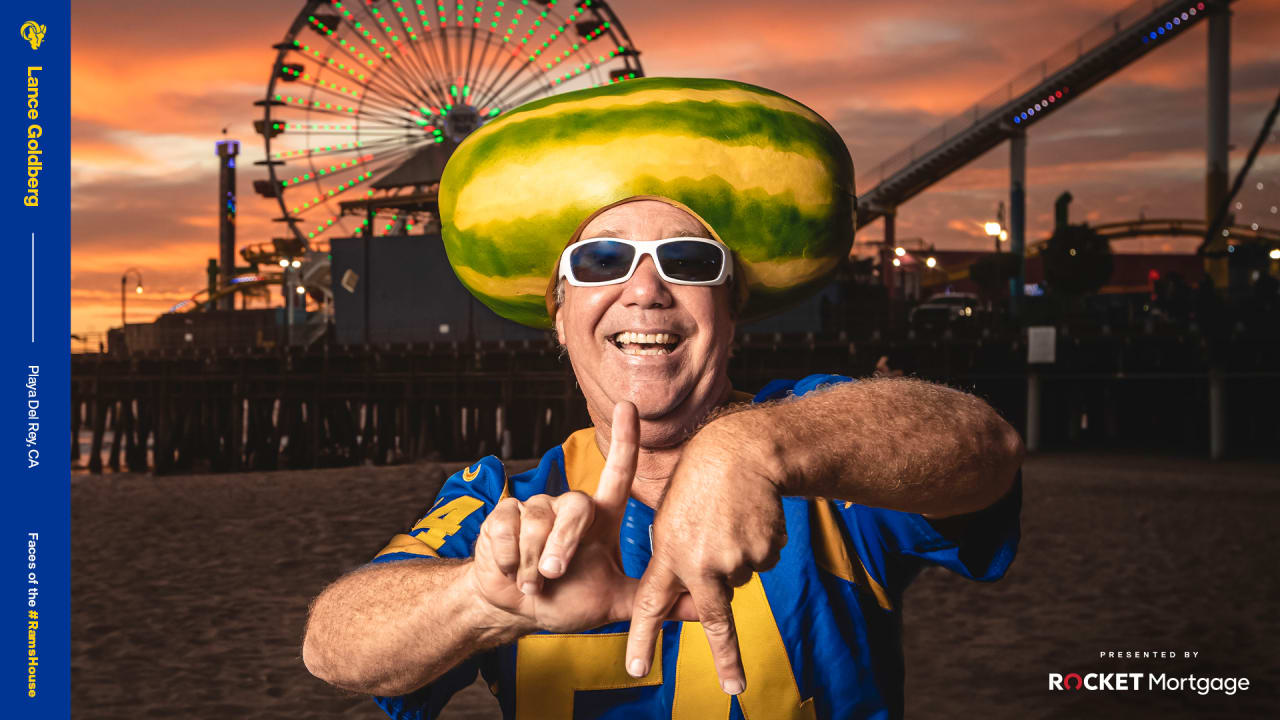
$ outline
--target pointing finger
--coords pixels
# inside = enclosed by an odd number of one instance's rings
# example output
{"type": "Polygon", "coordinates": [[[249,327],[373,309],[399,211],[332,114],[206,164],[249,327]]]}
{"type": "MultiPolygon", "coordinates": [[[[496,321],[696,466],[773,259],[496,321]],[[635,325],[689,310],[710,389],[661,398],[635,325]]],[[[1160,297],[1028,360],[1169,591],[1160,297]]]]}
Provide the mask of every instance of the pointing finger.
{"type": "Polygon", "coordinates": [[[668,617],[683,589],[670,571],[655,558],[643,575],[635,592],[626,652],[626,669],[633,677],[643,677],[650,671],[657,635],[663,621],[668,617]]]}
{"type": "Polygon", "coordinates": [[[637,410],[633,404],[624,401],[616,404],[613,412],[609,453],[594,496],[599,510],[615,521],[620,522],[625,510],[637,464],[639,445],[639,422],[637,410]]]}

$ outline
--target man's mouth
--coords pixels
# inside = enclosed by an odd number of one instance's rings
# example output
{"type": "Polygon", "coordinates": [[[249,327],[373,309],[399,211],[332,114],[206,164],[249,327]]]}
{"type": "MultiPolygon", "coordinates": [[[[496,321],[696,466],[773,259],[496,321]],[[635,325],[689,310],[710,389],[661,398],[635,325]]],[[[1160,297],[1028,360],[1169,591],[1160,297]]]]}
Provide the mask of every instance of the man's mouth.
{"type": "Polygon", "coordinates": [[[638,356],[651,355],[665,355],[673,352],[682,340],[680,335],[668,332],[644,333],[629,331],[613,334],[609,339],[623,354],[638,356]]]}

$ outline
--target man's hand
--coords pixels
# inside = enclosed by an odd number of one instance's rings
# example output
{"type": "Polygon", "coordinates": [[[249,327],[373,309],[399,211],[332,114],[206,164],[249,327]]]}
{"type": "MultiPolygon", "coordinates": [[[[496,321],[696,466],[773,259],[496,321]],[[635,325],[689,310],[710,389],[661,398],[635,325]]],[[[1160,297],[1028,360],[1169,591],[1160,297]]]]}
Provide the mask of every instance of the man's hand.
{"type": "Polygon", "coordinates": [[[688,591],[709,642],[723,691],[736,695],[746,688],[730,603],[734,588],[747,583],[753,574],[775,566],[787,537],[779,489],[769,474],[775,471],[762,459],[768,454],[749,451],[760,445],[760,437],[744,437],[735,432],[731,416],[706,427],[686,446],[655,518],[653,530],[654,554],[636,592],[626,656],[628,673],[640,677],[649,671],[658,629],[681,593],[688,591]]]}
{"type": "Polygon", "coordinates": [[[471,567],[472,578],[481,595],[497,612],[515,615],[530,630],[547,630],[555,632],[577,632],[629,618],[638,581],[625,575],[619,565],[618,538],[637,464],[639,424],[636,408],[629,403],[619,403],[614,409],[610,450],[594,498],[575,490],[556,497],[538,495],[521,502],[513,498],[503,499],[482,525],[471,567]]]}

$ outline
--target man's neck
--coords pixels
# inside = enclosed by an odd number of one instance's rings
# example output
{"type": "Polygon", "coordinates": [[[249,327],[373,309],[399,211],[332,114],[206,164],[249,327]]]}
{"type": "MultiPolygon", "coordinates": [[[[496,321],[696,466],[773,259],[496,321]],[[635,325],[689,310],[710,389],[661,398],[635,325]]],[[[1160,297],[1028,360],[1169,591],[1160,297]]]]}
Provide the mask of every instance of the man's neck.
{"type": "Polygon", "coordinates": [[[636,476],[631,487],[631,496],[652,508],[656,508],[663,495],[683,449],[683,444],[674,447],[653,449],[641,447],[638,458],[636,476]]]}
{"type": "MultiPolygon", "coordinates": [[[[647,447],[642,443],[638,454],[636,475],[632,485],[631,496],[652,508],[656,508],[664,493],[681,455],[684,445],[690,439],[687,437],[678,444],[665,447],[647,447]]],[[[607,457],[610,440],[610,429],[606,415],[603,422],[596,423],[595,439],[602,455],[607,457]]],[[[724,387],[717,400],[701,417],[695,427],[700,424],[715,408],[729,402],[733,395],[731,386],[725,381],[724,387]]]]}

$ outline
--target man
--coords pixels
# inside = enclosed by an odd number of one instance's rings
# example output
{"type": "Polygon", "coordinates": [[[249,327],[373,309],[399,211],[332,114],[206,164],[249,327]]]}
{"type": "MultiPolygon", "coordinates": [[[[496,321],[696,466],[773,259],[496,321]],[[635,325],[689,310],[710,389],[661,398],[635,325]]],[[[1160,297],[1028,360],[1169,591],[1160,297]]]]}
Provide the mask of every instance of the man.
{"type": "MultiPolygon", "coordinates": [[[[632,134],[657,104],[667,120],[660,135],[681,132],[680,112],[693,112],[705,157],[688,158],[690,142],[649,138],[632,177],[608,163],[564,193],[565,202],[599,202],[594,212],[563,212],[577,227],[521,241],[556,246],[534,265],[550,279],[543,310],[568,354],[594,424],[547,453],[534,470],[508,477],[499,459],[488,457],[448,479],[429,513],[408,534],[397,536],[369,565],[338,580],[314,602],[302,653],[309,670],[334,685],[374,695],[392,718],[435,717],[453,693],[483,671],[508,718],[852,718],[902,715],[901,598],[907,583],[928,563],[983,581],[1001,577],[1017,548],[1021,445],[1018,435],[984,403],[964,393],[913,380],[822,376],[771,384],[753,398],[730,387],[727,365],[735,320],[764,296],[815,281],[811,274],[778,281],[777,267],[812,258],[814,247],[848,252],[851,168],[834,131],[802,105],[757,88],[715,81],[648,80],[537,103],[475,133],[451,160],[441,202],[445,235],[500,246],[503,233],[486,240],[464,186],[486,183],[476,157],[499,157],[534,170],[556,163],[556,148],[522,156],[503,143],[527,142],[539,121],[572,124],[584,144],[597,117],[568,119],[576,113],[610,113],[598,132],[632,134]],[[748,244],[775,231],[751,205],[780,197],[820,208],[785,214],[808,228],[798,258],[768,257],[748,244]],[[749,163],[770,139],[758,129],[797,118],[813,123],[822,143],[771,148],[770,164],[752,176],[749,163]],[[689,184],[711,162],[714,183],[735,172],[739,188],[781,181],[771,196],[744,191],[724,208],[689,184]],[[827,195],[805,191],[813,176],[790,170],[821,146],[827,195]],[[717,146],[752,133],[749,144],[717,146]]],[[[485,301],[518,320],[537,314],[519,298],[497,301],[464,251],[450,248],[450,259],[463,282],[485,301]]],[[[784,143],[807,132],[793,127],[784,143]]]]}

